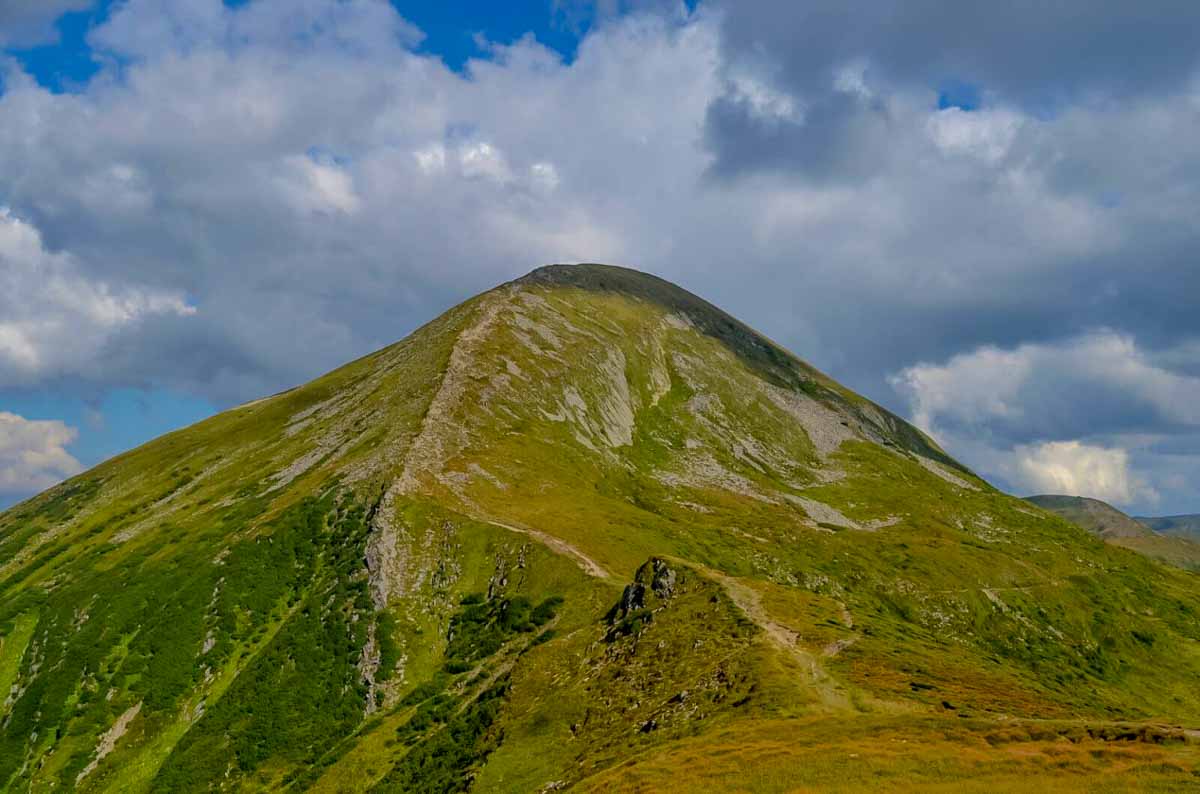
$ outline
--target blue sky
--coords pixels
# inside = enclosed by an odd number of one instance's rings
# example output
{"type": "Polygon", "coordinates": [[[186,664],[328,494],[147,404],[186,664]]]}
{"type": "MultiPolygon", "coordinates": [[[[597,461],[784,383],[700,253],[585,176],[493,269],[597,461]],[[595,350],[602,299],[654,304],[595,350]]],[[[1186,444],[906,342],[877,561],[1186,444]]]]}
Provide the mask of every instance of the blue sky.
{"type": "MultiPolygon", "coordinates": [[[[433,3],[392,1],[392,6],[424,33],[418,51],[436,56],[453,69],[460,70],[468,59],[488,56],[480,48],[479,36],[488,41],[508,43],[528,34],[570,61],[580,39],[587,34],[597,15],[597,10],[588,3],[550,0],[512,0],[504,3],[484,2],[480,0],[449,0],[433,3]]],[[[99,0],[84,8],[64,13],[55,19],[53,40],[6,48],[40,84],[53,91],[76,91],[101,69],[87,41],[88,31],[106,20],[115,0],[99,0]]],[[[223,0],[230,8],[245,5],[249,0],[223,0]]],[[[694,7],[694,1],[684,7],[694,7]]]]}
{"type": "MultiPolygon", "coordinates": [[[[569,60],[581,36],[585,34],[595,13],[583,4],[556,5],[546,0],[514,0],[505,3],[483,2],[479,0],[447,0],[443,2],[392,2],[393,6],[407,19],[418,27],[425,36],[418,50],[435,55],[457,70],[470,58],[483,57],[476,39],[480,34],[487,40],[508,43],[528,33],[569,60]]],[[[90,79],[100,68],[87,41],[87,32],[106,19],[115,0],[101,0],[84,9],[63,13],[54,23],[56,40],[27,47],[13,47],[8,50],[40,84],[54,91],[76,90],[90,79]]],[[[246,0],[224,2],[231,7],[246,5],[246,0]]]]}
{"type": "Polygon", "coordinates": [[[462,299],[549,261],[609,261],[650,270],[709,297],[852,387],[914,420],[991,481],[1016,492],[1061,491],[1096,496],[1143,513],[1200,512],[1200,229],[1200,5],[1173,0],[1148,8],[1074,1],[1018,7],[891,0],[706,0],[390,3],[385,0],[58,0],[0,3],[0,504],[11,503],[122,450],[236,404],[298,384],[400,337],[462,299]]]}

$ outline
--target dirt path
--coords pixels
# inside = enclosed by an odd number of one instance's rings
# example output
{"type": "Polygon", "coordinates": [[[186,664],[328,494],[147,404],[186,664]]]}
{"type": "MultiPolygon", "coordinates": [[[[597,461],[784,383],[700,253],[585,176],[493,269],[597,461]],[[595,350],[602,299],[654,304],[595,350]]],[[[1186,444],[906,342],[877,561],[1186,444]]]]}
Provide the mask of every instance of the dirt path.
{"type": "Polygon", "coordinates": [[[468,390],[468,386],[475,374],[476,347],[487,339],[501,312],[511,302],[512,290],[491,292],[484,297],[473,322],[461,331],[454,343],[440,383],[427,409],[419,431],[407,450],[400,476],[391,488],[400,493],[414,493],[420,490],[419,474],[424,473],[435,477],[441,470],[452,450],[448,449],[449,444],[460,446],[465,442],[464,431],[454,420],[454,410],[468,390]]]}
{"type": "Polygon", "coordinates": [[[819,701],[828,708],[835,710],[848,710],[853,707],[846,691],[822,666],[817,656],[803,647],[796,632],[774,620],[762,606],[760,593],[740,580],[717,570],[701,566],[691,562],[680,560],[681,564],[699,569],[704,575],[722,586],[731,599],[748,618],[763,630],[770,641],[790,655],[806,673],[819,701]]]}
{"type": "Polygon", "coordinates": [[[604,568],[573,545],[562,539],[544,532],[526,527],[521,527],[510,524],[476,516],[472,516],[476,520],[513,532],[529,536],[546,546],[556,553],[570,558],[588,575],[596,578],[607,579],[612,577],[604,568]]]}
{"type": "Polygon", "coordinates": [[[1004,592],[1012,592],[1029,593],[1035,590],[1050,587],[1057,587],[1060,583],[1052,581],[1027,585],[994,587],[979,587],[959,588],[941,589],[926,591],[932,594],[944,595],[949,594],[957,594],[981,592],[986,595],[1004,592]]]}
{"type": "Polygon", "coordinates": [[[509,293],[496,292],[485,296],[471,324],[459,332],[451,350],[446,369],[422,420],[419,431],[404,454],[400,474],[388,487],[372,515],[371,535],[367,548],[370,590],[377,609],[386,606],[403,581],[409,562],[401,539],[405,530],[394,521],[397,498],[421,491],[421,473],[436,476],[446,460],[448,440],[462,444],[461,430],[452,421],[453,408],[461,398],[471,374],[475,346],[487,337],[501,310],[509,301],[509,293]]]}

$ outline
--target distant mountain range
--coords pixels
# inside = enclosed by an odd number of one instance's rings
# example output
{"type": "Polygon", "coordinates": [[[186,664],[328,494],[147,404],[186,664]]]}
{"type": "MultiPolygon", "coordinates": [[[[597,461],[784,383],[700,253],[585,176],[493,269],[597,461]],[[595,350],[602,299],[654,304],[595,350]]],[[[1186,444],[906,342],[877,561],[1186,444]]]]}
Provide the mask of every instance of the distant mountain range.
{"type": "Polygon", "coordinates": [[[1161,534],[1182,537],[1200,540],[1200,515],[1176,515],[1178,516],[1154,517],[1138,517],[1135,519],[1161,534]]]}
{"type": "Polygon", "coordinates": [[[1131,549],[1176,566],[1192,570],[1200,570],[1200,516],[1193,515],[1156,518],[1134,518],[1105,502],[1085,497],[1058,495],[1027,496],[1027,500],[1076,524],[1114,545],[1131,549]]]}

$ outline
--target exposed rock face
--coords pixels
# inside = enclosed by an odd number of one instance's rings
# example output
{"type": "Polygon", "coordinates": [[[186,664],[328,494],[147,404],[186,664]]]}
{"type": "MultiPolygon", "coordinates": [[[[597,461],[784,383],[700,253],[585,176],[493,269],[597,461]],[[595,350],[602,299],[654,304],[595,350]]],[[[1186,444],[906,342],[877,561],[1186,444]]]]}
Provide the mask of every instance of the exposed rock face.
{"type": "MultiPolygon", "coordinates": [[[[652,573],[650,585],[652,591],[661,599],[669,599],[674,593],[677,575],[675,570],[670,567],[666,561],[659,558],[654,558],[648,563],[652,573]]],[[[645,565],[643,569],[639,570],[639,575],[644,573],[645,565]]]]}
{"type": "Polygon", "coordinates": [[[77,784],[93,772],[99,763],[114,750],[118,742],[125,734],[130,724],[142,709],[142,703],[138,702],[121,714],[101,738],[93,758],[80,772],[75,780],[77,784]]]}
{"type": "Polygon", "coordinates": [[[654,557],[639,567],[635,574],[634,581],[626,585],[618,602],[609,613],[609,622],[614,623],[642,611],[652,612],[660,609],[675,595],[677,586],[682,580],[682,576],[675,567],[662,558],[654,557]]]}
{"type": "Polygon", "coordinates": [[[625,586],[618,606],[618,610],[616,616],[622,618],[635,611],[645,608],[645,599],[646,589],[645,585],[639,582],[634,582],[625,586]]]}

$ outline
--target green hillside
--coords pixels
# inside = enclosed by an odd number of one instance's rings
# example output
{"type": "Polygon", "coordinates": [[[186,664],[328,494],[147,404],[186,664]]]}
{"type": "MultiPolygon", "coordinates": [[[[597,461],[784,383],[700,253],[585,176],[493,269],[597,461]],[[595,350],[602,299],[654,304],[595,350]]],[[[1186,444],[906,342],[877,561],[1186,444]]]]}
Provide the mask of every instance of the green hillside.
{"type": "Polygon", "coordinates": [[[287,393],[250,403],[131,451],[2,514],[0,518],[0,785],[8,790],[161,791],[225,790],[485,792],[861,790],[868,787],[965,791],[1027,790],[1034,775],[1056,791],[1177,790],[1200,780],[1200,578],[1106,543],[1070,522],[992,489],[906,422],[833,382],[716,308],[671,284],[635,271],[589,264],[544,268],[457,306],[400,342],[287,393]]]}

